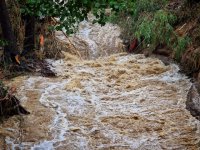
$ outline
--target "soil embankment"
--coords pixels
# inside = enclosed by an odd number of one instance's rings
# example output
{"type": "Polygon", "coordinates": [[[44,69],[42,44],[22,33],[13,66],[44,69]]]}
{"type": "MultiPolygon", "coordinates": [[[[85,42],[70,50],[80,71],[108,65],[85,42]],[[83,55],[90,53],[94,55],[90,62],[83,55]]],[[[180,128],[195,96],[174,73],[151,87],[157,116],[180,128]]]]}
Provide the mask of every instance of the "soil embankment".
{"type": "Polygon", "coordinates": [[[187,48],[184,52],[179,63],[182,71],[183,72],[191,78],[194,84],[193,85],[189,91],[188,96],[187,105],[187,109],[190,110],[192,115],[199,119],[200,119],[200,89],[200,15],[199,17],[200,11],[200,3],[198,0],[196,1],[189,1],[188,4],[182,5],[184,4],[180,2],[175,0],[175,1],[171,3],[174,4],[175,8],[180,8],[181,9],[173,10],[178,18],[179,22],[176,26],[176,33],[181,37],[183,37],[188,36],[190,40],[190,43],[187,48]]]}

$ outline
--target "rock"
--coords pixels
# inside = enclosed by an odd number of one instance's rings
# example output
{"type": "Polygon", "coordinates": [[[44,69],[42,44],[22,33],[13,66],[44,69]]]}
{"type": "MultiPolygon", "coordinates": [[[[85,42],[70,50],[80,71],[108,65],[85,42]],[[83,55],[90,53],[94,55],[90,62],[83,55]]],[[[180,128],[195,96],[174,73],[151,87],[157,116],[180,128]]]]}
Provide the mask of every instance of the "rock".
{"type": "Polygon", "coordinates": [[[200,92],[199,88],[200,89],[197,84],[193,84],[190,89],[187,96],[186,106],[186,110],[187,109],[190,111],[191,115],[192,115],[198,119],[199,121],[200,119],[200,97],[199,90],[200,92]]]}

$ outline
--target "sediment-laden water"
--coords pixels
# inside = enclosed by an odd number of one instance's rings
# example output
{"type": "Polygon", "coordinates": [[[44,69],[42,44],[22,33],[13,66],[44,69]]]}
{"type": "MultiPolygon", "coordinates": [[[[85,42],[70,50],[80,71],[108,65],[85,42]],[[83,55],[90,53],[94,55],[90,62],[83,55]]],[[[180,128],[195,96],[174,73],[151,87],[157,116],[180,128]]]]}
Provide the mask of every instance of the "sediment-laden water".
{"type": "Polygon", "coordinates": [[[111,24],[112,23],[107,23],[103,26],[97,23],[93,24],[92,22],[93,20],[91,15],[89,21],[84,21],[80,23],[79,27],[77,32],[69,37],[64,36],[62,32],[58,31],[56,33],[57,38],[61,41],[66,45],[68,45],[68,49],[70,49],[70,51],[74,51],[79,54],[80,57],[84,59],[95,59],[99,57],[105,56],[109,56],[109,55],[121,52],[124,50],[124,47],[122,39],[120,37],[121,31],[119,27],[119,26],[111,24]]]}
{"type": "Polygon", "coordinates": [[[18,87],[18,98],[22,99],[22,103],[32,114],[28,116],[10,118],[1,124],[1,146],[6,149],[43,150],[90,150],[94,149],[137,150],[157,150],[166,149],[189,150],[198,150],[200,147],[200,122],[193,118],[185,108],[186,97],[191,84],[189,80],[183,74],[178,73],[179,69],[177,65],[173,64],[166,66],[159,60],[155,58],[146,58],[142,55],[128,55],[124,53],[114,55],[89,61],[81,61],[77,58],[66,53],[66,59],[56,61],[48,60],[52,68],[57,74],[57,78],[48,78],[33,76],[29,76],[15,78],[9,85],[18,87]]]}

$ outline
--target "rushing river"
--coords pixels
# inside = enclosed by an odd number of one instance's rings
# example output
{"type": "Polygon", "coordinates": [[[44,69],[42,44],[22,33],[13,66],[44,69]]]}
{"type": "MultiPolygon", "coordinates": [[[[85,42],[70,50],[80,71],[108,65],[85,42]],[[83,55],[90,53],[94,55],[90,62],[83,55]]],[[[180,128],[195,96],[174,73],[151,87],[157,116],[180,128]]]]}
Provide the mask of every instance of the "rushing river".
{"type": "MultiPolygon", "coordinates": [[[[186,97],[191,84],[188,78],[182,74],[178,73],[179,69],[177,65],[173,64],[166,66],[159,60],[155,58],[147,58],[142,55],[133,55],[121,53],[108,56],[109,54],[119,52],[122,47],[122,42],[119,37],[120,33],[119,29],[115,26],[109,25],[102,27],[96,24],[93,28],[91,23],[81,25],[79,34],[75,35],[71,40],[78,49],[89,51],[88,57],[95,60],[82,60],[65,52],[65,59],[55,61],[48,60],[52,70],[57,73],[57,77],[53,78],[48,78],[36,76],[24,76],[18,77],[7,83],[11,86],[17,87],[17,96],[25,107],[32,113],[27,116],[15,116],[4,121],[0,126],[0,150],[97,150],[160,150],[164,149],[183,150],[200,150],[200,122],[193,118],[185,108],[186,97]],[[93,59],[100,56],[105,56],[101,58],[93,59]]],[[[60,34],[58,38],[64,40],[68,40],[60,34]]]]}
{"type": "Polygon", "coordinates": [[[1,145],[6,149],[41,150],[72,150],[113,149],[124,150],[128,149],[137,150],[159,150],[163,149],[192,150],[198,150],[200,145],[200,123],[196,120],[190,114],[185,108],[185,104],[187,93],[191,85],[190,81],[183,75],[178,72],[179,68],[173,63],[166,67],[160,60],[153,58],[146,58],[142,55],[129,55],[121,53],[91,61],[81,61],[77,58],[67,54],[65,59],[56,61],[48,60],[53,69],[59,75],[55,78],[50,78],[29,76],[15,78],[10,84],[18,87],[18,96],[22,101],[23,105],[31,112],[30,116],[14,117],[7,120],[1,125],[2,129],[1,145]]]}

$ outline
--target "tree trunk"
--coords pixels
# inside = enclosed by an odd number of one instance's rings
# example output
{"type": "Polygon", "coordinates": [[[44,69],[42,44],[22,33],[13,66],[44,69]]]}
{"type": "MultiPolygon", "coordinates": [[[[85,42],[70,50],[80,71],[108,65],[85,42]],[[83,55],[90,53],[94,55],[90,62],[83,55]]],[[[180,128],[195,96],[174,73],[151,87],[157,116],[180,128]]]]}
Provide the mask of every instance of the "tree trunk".
{"type": "Polygon", "coordinates": [[[26,16],[24,17],[23,17],[25,24],[25,36],[24,47],[24,51],[23,49],[22,55],[24,55],[31,51],[31,50],[35,49],[35,28],[36,20],[34,16],[26,16]]]}
{"type": "Polygon", "coordinates": [[[17,47],[16,40],[14,33],[12,29],[10,18],[8,12],[6,5],[6,4],[5,0],[0,0],[0,19],[1,25],[3,36],[3,38],[8,42],[8,46],[7,44],[4,49],[5,59],[9,62],[11,62],[11,58],[12,59],[17,55],[19,54],[19,51],[17,47]]]}

